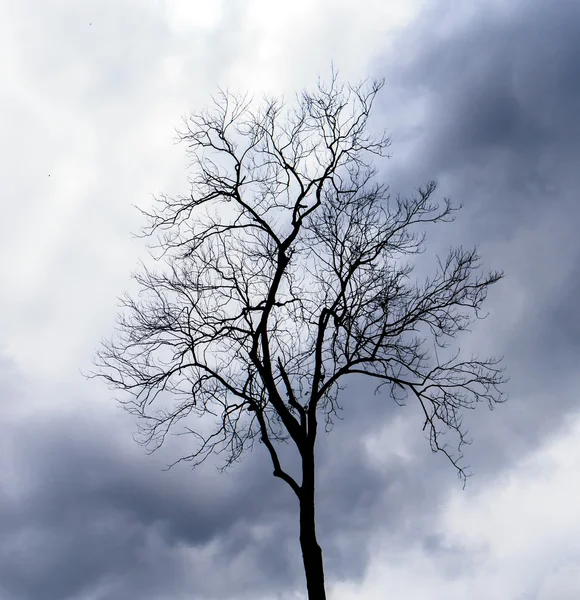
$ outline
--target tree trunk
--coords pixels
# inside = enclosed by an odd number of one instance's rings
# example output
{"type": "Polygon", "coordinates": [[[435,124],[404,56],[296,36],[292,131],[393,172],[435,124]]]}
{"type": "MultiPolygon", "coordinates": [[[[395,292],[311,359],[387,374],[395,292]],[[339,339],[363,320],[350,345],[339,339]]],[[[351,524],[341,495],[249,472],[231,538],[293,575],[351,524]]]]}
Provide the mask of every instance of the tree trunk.
{"type": "Polygon", "coordinates": [[[300,542],[303,558],[309,600],[326,600],[322,551],[317,541],[315,525],[315,503],[314,456],[303,459],[303,483],[301,488],[300,507],[300,542]]]}

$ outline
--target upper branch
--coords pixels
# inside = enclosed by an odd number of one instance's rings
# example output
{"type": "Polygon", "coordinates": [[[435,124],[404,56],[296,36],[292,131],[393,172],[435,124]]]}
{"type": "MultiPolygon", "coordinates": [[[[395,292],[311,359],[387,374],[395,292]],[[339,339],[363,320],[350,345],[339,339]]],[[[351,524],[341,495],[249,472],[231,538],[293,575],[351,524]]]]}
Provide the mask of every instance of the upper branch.
{"type": "Polygon", "coordinates": [[[298,95],[292,107],[272,97],[257,107],[251,98],[222,91],[214,98],[214,108],[189,115],[178,138],[186,144],[191,161],[190,193],[185,196],[157,198],[153,207],[143,212],[147,220],[143,235],[152,237],[152,252],[160,266],[157,271],[144,264],[135,276],[140,294],[124,298],[116,335],[97,356],[98,375],[131,398],[125,405],[145,422],[146,439],[156,448],[178,424],[198,441],[198,449],[182,460],[198,461],[213,451],[226,452],[226,465],[237,459],[256,437],[265,443],[277,474],[298,494],[296,480],[281,467],[275,443],[290,438],[301,453],[312,450],[316,438],[318,413],[324,413],[328,424],[339,408],[338,391],[345,376],[367,375],[390,387],[396,401],[404,389],[422,405],[434,448],[446,451],[439,428],[455,430],[463,441],[460,414],[484,399],[491,403],[502,400],[498,388],[503,379],[497,362],[446,355],[446,347],[478,317],[490,286],[501,278],[501,272],[481,273],[478,252],[457,247],[438,263],[434,276],[412,281],[415,257],[423,252],[426,226],[453,221],[455,209],[448,200],[435,202],[436,183],[430,182],[409,198],[391,197],[387,186],[376,182],[375,158],[386,157],[391,140],[368,125],[374,103],[383,81],[342,86],[333,72],[329,83],[298,95]],[[192,417],[208,418],[203,428],[190,424],[192,417]]]}

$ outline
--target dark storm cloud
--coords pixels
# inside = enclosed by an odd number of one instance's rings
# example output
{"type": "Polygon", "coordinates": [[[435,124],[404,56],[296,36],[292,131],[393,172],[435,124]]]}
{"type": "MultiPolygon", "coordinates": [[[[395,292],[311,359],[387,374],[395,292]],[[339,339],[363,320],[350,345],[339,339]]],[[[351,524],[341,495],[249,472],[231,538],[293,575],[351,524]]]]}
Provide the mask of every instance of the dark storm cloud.
{"type": "Polygon", "coordinates": [[[567,187],[561,177],[576,161],[580,117],[577,110],[580,99],[580,40],[577,34],[580,6],[575,2],[545,3],[519,3],[519,9],[505,18],[492,9],[482,10],[461,28],[447,35],[437,35],[437,26],[431,36],[427,31],[413,64],[402,77],[409,90],[421,86],[431,99],[432,107],[425,158],[437,169],[448,170],[480,168],[490,163],[501,170],[496,174],[504,184],[514,186],[491,199],[502,203],[497,216],[525,218],[530,204],[509,201],[504,195],[510,192],[530,193],[529,203],[552,195],[565,196],[567,187]],[[497,155],[501,160],[492,162],[497,155]]]}
{"type": "MultiPolygon", "coordinates": [[[[104,409],[79,396],[75,409],[34,405],[27,390],[17,389],[18,374],[4,365],[1,395],[5,414],[5,433],[0,464],[0,589],[5,600],[87,598],[99,592],[99,598],[114,599],[137,595],[147,599],[179,598],[182,593],[197,598],[241,598],[299,588],[302,584],[297,525],[297,504],[290,490],[272,476],[266,452],[259,446],[228,474],[219,475],[210,463],[192,473],[184,466],[162,473],[162,457],[148,457],[132,442],[127,420],[117,411],[104,409]]],[[[366,564],[366,541],[369,529],[387,506],[395,520],[409,475],[395,460],[387,486],[382,486],[380,472],[370,465],[362,443],[373,428],[364,412],[345,410],[349,422],[338,423],[335,433],[321,440],[319,515],[330,577],[360,578],[366,564]]],[[[53,396],[72,395],[72,390],[45,390],[53,396]]],[[[367,391],[357,385],[353,390],[355,399],[367,391]]]]}
{"type": "MultiPolygon", "coordinates": [[[[219,475],[210,463],[192,473],[184,466],[162,473],[163,462],[131,444],[129,427],[119,425],[119,413],[94,409],[89,400],[79,398],[86,412],[40,408],[25,414],[11,415],[6,422],[5,451],[0,462],[2,501],[0,505],[0,589],[7,600],[83,598],[103,589],[104,598],[118,599],[136,594],[144,598],[174,598],[185,592],[197,598],[242,598],[248,595],[276,593],[302,586],[297,524],[297,504],[290,490],[271,476],[271,466],[261,446],[228,473],[219,475]]],[[[355,578],[361,575],[366,564],[365,539],[381,493],[376,471],[369,467],[360,440],[372,429],[354,413],[350,427],[324,439],[321,468],[320,525],[329,572],[355,578]]],[[[2,390],[2,402],[27,406],[26,394],[10,391],[7,384],[2,390]]],[[[395,477],[400,482],[403,471],[395,477]]]]}
{"type": "Polygon", "coordinates": [[[0,591],[3,599],[51,599],[81,598],[103,587],[106,597],[176,598],[182,591],[209,598],[227,596],[238,581],[245,580],[248,590],[267,590],[271,585],[289,584],[298,571],[292,572],[292,554],[297,558],[294,547],[286,554],[280,542],[286,529],[295,541],[291,496],[280,493],[269,467],[261,463],[257,452],[228,475],[219,475],[210,464],[193,475],[185,468],[162,473],[163,463],[133,446],[127,424],[116,411],[104,411],[85,398],[78,398],[85,411],[31,406],[26,410],[29,398],[14,385],[6,367],[0,370],[3,379],[0,394],[5,409],[3,451],[0,463],[0,591]],[[254,525],[262,525],[259,540],[254,525]],[[264,573],[254,567],[262,564],[264,573]],[[19,405],[20,411],[9,410],[19,405]]]}
{"type": "Polygon", "coordinates": [[[580,5],[576,2],[518,2],[508,7],[484,3],[470,5],[464,13],[449,2],[434,2],[402,36],[396,58],[387,58],[383,73],[393,86],[393,106],[410,105],[418,97],[423,100],[423,113],[411,136],[412,148],[404,164],[396,162],[397,135],[393,143],[395,180],[408,188],[429,177],[440,180],[440,191],[465,207],[456,224],[445,231],[450,237],[433,240],[435,249],[456,241],[469,245],[480,243],[485,265],[506,270],[506,279],[491,293],[488,306],[493,316],[482,326],[476,327],[473,339],[492,352],[505,355],[510,374],[510,403],[490,416],[482,412],[467,416],[476,444],[470,453],[479,470],[499,468],[555,430],[578,405],[568,388],[580,358],[576,304],[580,288],[578,227],[580,223],[580,149],[578,142],[580,131],[580,42],[576,27],[580,20],[580,5]]]}

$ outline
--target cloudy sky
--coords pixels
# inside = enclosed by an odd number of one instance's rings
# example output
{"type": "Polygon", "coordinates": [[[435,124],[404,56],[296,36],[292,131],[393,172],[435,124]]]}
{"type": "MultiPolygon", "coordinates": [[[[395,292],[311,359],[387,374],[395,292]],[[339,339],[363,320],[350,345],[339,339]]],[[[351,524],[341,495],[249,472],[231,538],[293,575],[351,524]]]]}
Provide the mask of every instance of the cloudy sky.
{"type": "Polygon", "coordinates": [[[476,327],[465,345],[505,357],[509,372],[509,403],[490,413],[483,410],[467,415],[473,443],[466,456],[475,474],[465,490],[444,457],[431,455],[414,408],[395,408],[363,386],[346,390],[344,420],[320,444],[318,510],[331,599],[478,600],[566,600],[580,597],[580,417],[578,413],[580,329],[575,300],[580,294],[580,112],[580,5],[577,1],[420,0],[296,0],[285,4],[254,0],[0,0],[0,185],[0,399],[3,424],[0,439],[0,600],[175,600],[298,599],[304,597],[294,497],[281,481],[275,480],[261,446],[223,476],[210,463],[193,472],[186,467],[161,470],[181,450],[177,442],[152,457],[132,441],[133,421],[114,405],[102,384],[82,378],[101,339],[110,335],[118,295],[130,286],[129,275],[144,249],[129,233],[139,230],[140,218],[133,205],[146,205],[153,194],[187,191],[186,158],[173,136],[183,114],[205,105],[217,86],[290,94],[310,84],[334,62],[345,78],[384,77],[386,81],[375,116],[377,125],[391,132],[393,157],[381,172],[395,190],[405,193],[434,177],[441,193],[465,205],[457,222],[429,238],[434,249],[453,243],[479,244],[487,266],[506,270],[506,278],[489,294],[489,319],[476,327]]]}

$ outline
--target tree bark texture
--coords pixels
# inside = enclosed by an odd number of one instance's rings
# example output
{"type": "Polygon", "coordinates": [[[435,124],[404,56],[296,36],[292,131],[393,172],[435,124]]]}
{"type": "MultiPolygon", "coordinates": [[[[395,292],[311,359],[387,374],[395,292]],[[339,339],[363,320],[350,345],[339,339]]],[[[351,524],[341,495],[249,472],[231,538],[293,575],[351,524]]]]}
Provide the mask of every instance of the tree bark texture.
{"type": "Polygon", "coordinates": [[[315,499],[314,460],[313,456],[303,459],[303,482],[300,499],[300,541],[306,578],[308,595],[308,600],[326,600],[322,551],[317,541],[315,523],[315,499]]]}

